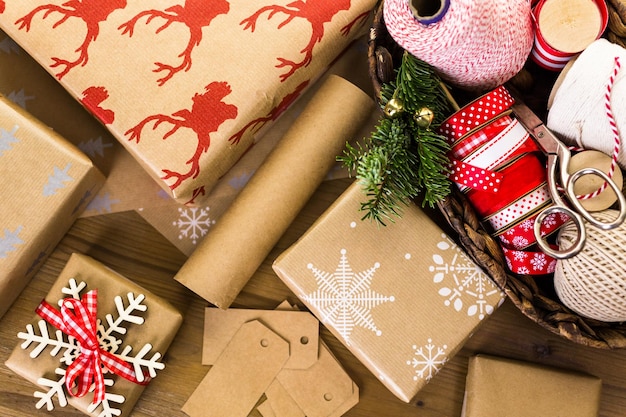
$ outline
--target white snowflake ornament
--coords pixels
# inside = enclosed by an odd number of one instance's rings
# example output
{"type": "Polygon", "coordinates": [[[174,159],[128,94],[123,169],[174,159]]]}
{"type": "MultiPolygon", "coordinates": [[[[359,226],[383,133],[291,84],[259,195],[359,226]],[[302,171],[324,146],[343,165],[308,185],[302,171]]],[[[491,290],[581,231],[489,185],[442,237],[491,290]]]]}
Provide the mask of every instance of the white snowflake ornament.
{"type": "Polygon", "coordinates": [[[141,315],[148,309],[144,303],[145,295],[128,292],[125,297],[116,296],[114,300],[116,313],[105,315],[104,322],[96,318],[97,308],[97,289],[83,293],[87,286],[85,282],[78,282],[72,278],[61,292],[69,296],[59,300],[60,312],[43,300],[36,312],[44,319],[38,321],[35,326],[28,324],[25,332],[18,333],[18,338],[24,340],[20,347],[25,350],[31,347],[30,357],[35,358],[48,349],[51,356],[59,359],[59,366],[55,371],[55,378],[38,378],[37,383],[44,389],[33,394],[39,400],[36,404],[36,408],[46,407],[49,411],[54,409],[53,397],[60,407],[66,407],[69,396],[82,396],[92,391],[94,399],[86,411],[99,417],[116,417],[121,415],[120,405],[125,401],[124,396],[109,392],[106,388],[114,386],[117,376],[121,376],[136,383],[144,384],[166,366],[160,360],[162,355],[158,352],[151,353],[152,345],[147,343],[133,354],[133,347],[126,345],[118,355],[117,351],[123,342],[120,337],[127,333],[129,324],[141,325],[145,321],[141,315]],[[93,357],[98,357],[99,361],[93,361],[93,357]],[[50,326],[58,328],[54,332],[50,326]]]}

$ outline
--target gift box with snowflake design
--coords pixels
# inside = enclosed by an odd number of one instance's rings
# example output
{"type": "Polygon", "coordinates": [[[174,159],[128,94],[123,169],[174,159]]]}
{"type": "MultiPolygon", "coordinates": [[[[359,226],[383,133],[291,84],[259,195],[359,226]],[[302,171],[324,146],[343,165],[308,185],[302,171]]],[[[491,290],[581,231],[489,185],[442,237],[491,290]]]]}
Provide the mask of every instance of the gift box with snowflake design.
{"type": "Polygon", "coordinates": [[[262,135],[265,130],[311,85],[356,36],[363,34],[375,0],[298,1],[252,2],[241,0],[154,0],[147,3],[140,0],[1,0],[0,27],[54,76],[66,89],[101,121],[163,188],[179,202],[201,204],[215,184],[262,135]]]}
{"type": "Polygon", "coordinates": [[[0,311],[0,317],[5,313],[95,194],[104,182],[104,178],[87,157],[78,149],[19,107],[0,95],[0,214],[0,311]]]}
{"type": "Polygon", "coordinates": [[[401,400],[409,403],[424,385],[429,382],[478,327],[504,301],[504,295],[495,285],[437,225],[417,206],[411,205],[405,209],[402,217],[384,227],[368,220],[362,220],[361,203],[365,197],[355,181],[296,243],[277,258],[273,266],[276,273],[335,336],[341,341],[401,400]]]}
{"type": "Polygon", "coordinates": [[[127,416],[150,380],[166,370],[162,358],[182,323],[182,315],[167,302],[89,257],[74,253],[46,297],[36,309],[37,315],[17,336],[19,342],[6,363],[7,367],[36,385],[32,407],[51,409],[69,404],[87,414],[100,417],[127,416]],[[92,370],[96,376],[82,380],[92,370]],[[101,378],[97,376],[96,367],[102,369],[101,378]]]}

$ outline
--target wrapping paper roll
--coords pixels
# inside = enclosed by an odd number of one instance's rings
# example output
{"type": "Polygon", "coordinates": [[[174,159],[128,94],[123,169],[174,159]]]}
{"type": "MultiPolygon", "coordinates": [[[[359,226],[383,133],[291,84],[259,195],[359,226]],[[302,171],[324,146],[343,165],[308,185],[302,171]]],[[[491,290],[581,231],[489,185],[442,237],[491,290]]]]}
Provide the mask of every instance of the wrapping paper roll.
{"type": "Polygon", "coordinates": [[[374,101],[361,90],[344,79],[334,75],[328,77],[297,119],[220,220],[180,270],[174,278],[219,308],[228,308],[312,195],[324,178],[345,145],[368,118],[374,108],[374,101]]]}

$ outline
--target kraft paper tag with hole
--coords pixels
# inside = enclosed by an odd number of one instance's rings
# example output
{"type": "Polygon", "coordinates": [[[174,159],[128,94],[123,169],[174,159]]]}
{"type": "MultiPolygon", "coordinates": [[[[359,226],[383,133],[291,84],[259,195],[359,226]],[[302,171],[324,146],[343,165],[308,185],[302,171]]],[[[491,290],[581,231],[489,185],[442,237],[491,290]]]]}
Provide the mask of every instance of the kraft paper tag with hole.
{"type": "Polygon", "coordinates": [[[258,321],[254,320],[243,324],[233,337],[205,377],[181,409],[191,417],[246,417],[270,384],[283,367],[289,357],[289,343],[258,321]]]}
{"type": "Polygon", "coordinates": [[[251,320],[258,320],[290,343],[290,357],[284,367],[288,369],[306,369],[313,365],[318,359],[319,338],[319,322],[310,312],[296,311],[262,310],[244,309],[232,309],[224,310],[216,308],[207,308],[205,312],[204,333],[202,363],[206,365],[213,364],[242,324],[251,320]]]}
{"type": "Polygon", "coordinates": [[[318,361],[305,371],[284,369],[277,375],[276,379],[284,387],[306,416],[311,417],[317,416],[324,417],[342,414],[358,402],[358,389],[326,346],[322,343],[320,348],[318,361]],[[335,414],[340,407],[344,411],[340,414],[335,414]]]}

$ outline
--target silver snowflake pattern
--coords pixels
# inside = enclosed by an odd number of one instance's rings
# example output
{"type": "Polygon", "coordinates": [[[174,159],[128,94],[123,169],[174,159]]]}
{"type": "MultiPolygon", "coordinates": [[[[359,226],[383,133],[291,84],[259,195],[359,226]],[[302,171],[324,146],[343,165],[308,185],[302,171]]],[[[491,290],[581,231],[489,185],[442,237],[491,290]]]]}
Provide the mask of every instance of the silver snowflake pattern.
{"type": "Polygon", "coordinates": [[[85,153],[92,158],[94,158],[97,156],[104,157],[105,149],[113,147],[113,143],[105,142],[102,137],[98,136],[97,138],[93,138],[82,142],[78,144],[79,149],[80,149],[85,153]]]}
{"type": "Polygon", "coordinates": [[[414,380],[422,379],[428,382],[440,370],[447,361],[448,357],[446,353],[447,345],[437,346],[432,343],[432,339],[429,338],[426,345],[421,346],[413,345],[412,348],[415,356],[406,363],[413,367],[415,371],[414,380]]]}
{"type": "Polygon", "coordinates": [[[27,107],[27,102],[31,100],[35,99],[35,96],[29,95],[27,95],[24,89],[19,89],[21,90],[10,92],[7,96],[8,99],[13,102],[20,106],[21,108],[26,109],[27,107]]]}
{"type": "MultiPolygon", "coordinates": [[[[520,223],[520,227],[525,231],[528,231],[534,228],[534,221],[529,219],[527,219],[520,223]]],[[[508,232],[513,233],[515,233],[515,231],[516,230],[512,229],[508,232]]]]}
{"type": "MultiPolygon", "coordinates": [[[[48,349],[50,356],[58,358],[61,366],[55,369],[55,378],[39,378],[37,382],[43,391],[35,391],[34,396],[39,399],[35,406],[39,409],[45,406],[49,412],[54,409],[53,399],[56,398],[59,406],[66,407],[68,396],[65,390],[65,375],[67,367],[81,354],[81,346],[75,338],[66,335],[60,330],[54,329],[43,319],[36,322],[36,327],[31,324],[26,325],[26,332],[21,332],[16,336],[25,341],[19,346],[23,349],[31,348],[30,357],[35,358],[48,349]]],[[[134,355],[129,355],[133,347],[127,346],[118,354],[119,348],[123,341],[117,336],[126,334],[130,324],[142,325],[145,319],[138,314],[147,311],[147,307],[143,302],[146,297],[142,294],[137,295],[128,292],[125,300],[120,296],[115,296],[116,316],[107,313],[104,322],[97,320],[97,331],[100,348],[114,354],[133,366],[138,380],[143,381],[146,374],[152,378],[156,376],[157,370],[162,370],[166,366],[160,361],[161,355],[158,351],[148,357],[153,345],[147,343],[134,355]]],[[[101,417],[117,417],[122,411],[113,404],[123,404],[126,398],[106,391],[104,400],[89,405],[88,412],[101,417]]],[[[80,299],[82,291],[88,286],[85,282],[77,282],[73,277],[61,291],[70,298],[80,299]]],[[[103,369],[105,376],[105,385],[109,387],[114,385],[116,379],[106,378],[108,371],[103,369]]],[[[58,301],[59,307],[63,303],[62,299],[58,301]]],[[[90,389],[90,393],[95,389],[95,384],[90,389]]]]}
{"type": "Polygon", "coordinates": [[[443,239],[437,245],[439,252],[432,256],[433,264],[428,268],[433,275],[433,282],[437,284],[443,284],[437,293],[445,298],[444,304],[448,306],[452,305],[456,311],[462,311],[466,305],[466,312],[468,316],[477,316],[481,320],[487,315],[492,313],[495,309],[486,298],[501,292],[486,274],[473,262],[467,256],[447,235],[442,234],[443,239]]]}
{"type": "Polygon", "coordinates": [[[349,343],[351,335],[355,327],[362,327],[371,331],[379,336],[383,333],[376,325],[372,316],[372,309],[381,304],[395,301],[394,296],[384,296],[370,289],[375,272],[381,267],[378,262],[368,269],[358,272],[353,271],[348,261],[346,249],[340,249],[341,256],[337,267],[334,272],[329,272],[318,269],[310,263],[306,266],[313,274],[318,285],[318,289],[313,293],[303,296],[303,300],[311,304],[317,308],[323,322],[338,331],[345,341],[349,343]]]}
{"type": "Polygon", "coordinates": [[[209,207],[201,208],[193,207],[184,209],[182,207],[178,209],[180,216],[178,220],[173,222],[173,225],[179,228],[179,233],[178,239],[189,238],[195,246],[199,239],[206,235],[211,226],[215,224],[215,220],[209,217],[209,207]]]}

